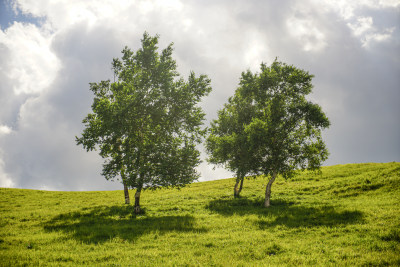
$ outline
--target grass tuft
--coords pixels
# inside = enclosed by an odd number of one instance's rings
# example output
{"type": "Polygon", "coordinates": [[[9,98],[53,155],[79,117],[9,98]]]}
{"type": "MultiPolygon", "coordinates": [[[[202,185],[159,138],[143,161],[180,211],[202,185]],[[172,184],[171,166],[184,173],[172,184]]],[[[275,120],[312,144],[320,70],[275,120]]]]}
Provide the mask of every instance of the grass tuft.
{"type": "Polygon", "coordinates": [[[400,230],[398,229],[392,229],[389,233],[382,236],[381,237],[382,240],[387,241],[394,241],[400,243],[400,230]]]}
{"type": "Polygon", "coordinates": [[[276,244],[274,244],[272,245],[265,250],[265,253],[269,255],[270,256],[276,255],[280,253],[283,253],[283,251],[282,247],[276,244]]]}

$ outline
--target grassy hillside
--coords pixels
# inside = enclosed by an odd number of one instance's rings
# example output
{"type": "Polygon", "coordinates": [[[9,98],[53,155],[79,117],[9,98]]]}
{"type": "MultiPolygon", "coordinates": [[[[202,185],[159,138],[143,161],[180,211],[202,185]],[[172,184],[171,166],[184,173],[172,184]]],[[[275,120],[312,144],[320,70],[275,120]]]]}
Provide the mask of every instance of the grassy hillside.
{"type": "Polygon", "coordinates": [[[233,180],[229,179],[193,184],[181,190],[169,189],[146,191],[142,194],[142,203],[146,213],[135,217],[131,212],[132,206],[124,205],[123,191],[83,192],[58,192],[12,189],[0,189],[0,265],[6,266],[25,265],[129,265],[146,266],[165,265],[216,266],[311,265],[400,265],[400,163],[373,164],[342,165],[323,168],[322,174],[301,173],[293,179],[286,181],[279,176],[272,188],[272,207],[268,209],[262,207],[266,179],[262,177],[245,181],[241,199],[233,199],[233,180]]]}

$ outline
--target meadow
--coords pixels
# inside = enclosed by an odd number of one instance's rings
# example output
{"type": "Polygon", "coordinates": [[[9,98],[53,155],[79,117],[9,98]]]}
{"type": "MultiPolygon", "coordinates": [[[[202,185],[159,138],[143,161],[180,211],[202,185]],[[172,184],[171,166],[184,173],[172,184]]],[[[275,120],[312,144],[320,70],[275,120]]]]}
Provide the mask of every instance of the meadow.
{"type": "MultiPolygon", "coordinates": [[[[265,187],[267,180],[264,176],[245,180],[241,198],[233,199],[234,180],[226,179],[192,184],[180,190],[174,189],[147,190],[142,193],[141,203],[145,214],[134,216],[132,205],[125,205],[123,191],[62,192],[0,188],[0,266],[42,265],[67,266],[87,265],[106,266],[292,266],[306,265],[329,266],[400,266],[400,163],[383,163],[352,164],[323,167],[321,173],[301,172],[288,181],[279,176],[272,187],[271,207],[267,209],[262,206],[265,187]]],[[[135,191],[130,191],[131,199],[135,191]]]]}

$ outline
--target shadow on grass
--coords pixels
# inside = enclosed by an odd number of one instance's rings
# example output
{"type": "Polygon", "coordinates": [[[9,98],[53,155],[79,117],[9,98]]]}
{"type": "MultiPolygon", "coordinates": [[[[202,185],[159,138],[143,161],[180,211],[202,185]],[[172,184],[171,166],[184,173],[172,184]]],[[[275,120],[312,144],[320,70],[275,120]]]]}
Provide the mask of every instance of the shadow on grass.
{"type": "Polygon", "coordinates": [[[136,216],[132,214],[132,206],[103,206],[90,209],[83,209],[79,211],[61,214],[46,222],[43,225],[44,230],[50,232],[56,231],[65,233],[71,238],[87,243],[100,243],[105,242],[117,237],[123,240],[132,241],[143,235],[150,233],[161,235],[167,232],[206,232],[206,228],[200,228],[195,226],[195,218],[191,216],[164,216],[158,217],[136,216]]]}
{"type": "Polygon", "coordinates": [[[297,205],[293,202],[288,202],[281,200],[272,200],[269,208],[263,207],[263,200],[253,200],[245,198],[240,198],[236,199],[221,199],[210,201],[206,208],[225,216],[237,215],[242,216],[253,214],[258,215],[260,219],[257,223],[261,229],[281,225],[292,228],[303,227],[330,226],[335,226],[349,224],[361,223],[364,221],[362,212],[358,211],[338,210],[331,206],[323,206],[309,207],[297,205]]]}

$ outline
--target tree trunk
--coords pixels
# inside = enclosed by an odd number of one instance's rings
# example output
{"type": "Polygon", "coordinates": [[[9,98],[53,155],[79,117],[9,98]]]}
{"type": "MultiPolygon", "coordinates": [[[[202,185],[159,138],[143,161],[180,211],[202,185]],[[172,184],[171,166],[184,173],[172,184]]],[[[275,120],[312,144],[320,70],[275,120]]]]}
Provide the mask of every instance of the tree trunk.
{"type": "Polygon", "coordinates": [[[240,181],[238,177],[236,180],[236,182],[234,188],[234,198],[235,198],[239,197],[239,193],[240,193],[238,188],[239,184],[239,180],[240,181]]]}
{"type": "Polygon", "coordinates": [[[141,210],[140,205],[140,199],[141,189],[143,188],[139,187],[138,187],[136,192],[135,195],[135,199],[134,210],[135,214],[140,214],[141,210]]]}
{"type": "Polygon", "coordinates": [[[124,190],[125,200],[125,204],[130,204],[130,200],[128,188],[125,181],[123,181],[124,190]]]}
{"type": "Polygon", "coordinates": [[[275,180],[276,176],[276,173],[274,172],[266,187],[265,198],[264,206],[267,207],[271,206],[270,205],[271,189],[272,184],[275,180]]]}
{"type": "Polygon", "coordinates": [[[238,176],[236,180],[236,182],[234,188],[234,197],[236,198],[240,197],[240,193],[241,193],[243,187],[243,183],[244,177],[240,177],[238,176]],[[240,181],[240,185],[239,187],[239,183],[240,181]]]}
{"type": "Polygon", "coordinates": [[[240,194],[242,190],[243,186],[244,177],[241,177],[241,180],[239,189],[238,194],[240,194]]]}
{"type": "Polygon", "coordinates": [[[125,204],[130,204],[130,200],[128,188],[126,181],[126,178],[124,170],[122,168],[121,172],[121,176],[123,183],[124,188],[125,204]]]}

